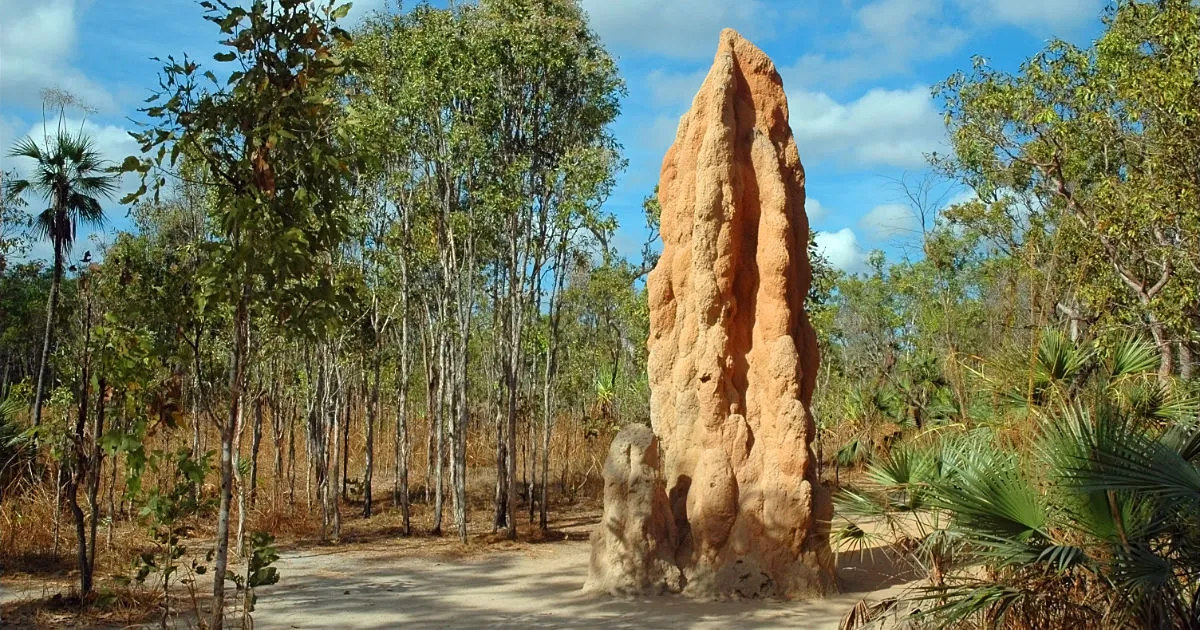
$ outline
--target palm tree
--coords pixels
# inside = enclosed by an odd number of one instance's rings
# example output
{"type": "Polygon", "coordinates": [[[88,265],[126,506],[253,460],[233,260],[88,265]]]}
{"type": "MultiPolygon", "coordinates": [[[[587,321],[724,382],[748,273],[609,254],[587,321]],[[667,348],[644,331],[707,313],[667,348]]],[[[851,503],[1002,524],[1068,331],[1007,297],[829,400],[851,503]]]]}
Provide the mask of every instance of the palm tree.
{"type": "Polygon", "coordinates": [[[96,149],[94,141],[81,130],[72,136],[61,123],[55,135],[46,138],[42,146],[28,136],[16,142],[9,153],[10,157],[26,157],[36,162],[29,177],[10,180],[8,194],[16,197],[30,191],[43,198],[50,205],[38,215],[34,225],[39,235],[51,241],[53,246],[53,275],[49,298],[33,408],[33,426],[40,426],[42,401],[45,395],[47,363],[53,340],[53,324],[58,304],[63,268],[63,258],[73,245],[79,224],[97,225],[104,221],[100,198],[111,198],[118,186],[118,176],[110,172],[100,153],[96,149]]]}
{"type": "MultiPolygon", "coordinates": [[[[927,577],[929,585],[903,597],[921,612],[906,620],[914,627],[973,628],[1156,628],[1200,630],[1200,426],[1196,421],[1200,402],[1184,384],[1158,380],[1159,354],[1154,344],[1133,337],[1087,347],[1048,333],[1037,346],[1032,403],[1019,391],[1011,398],[1024,400],[1036,421],[1018,445],[997,423],[902,446],[868,468],[865,481],[840,493],[835,504],[848,524],[836,533],[841,545],[869,549],[879,544],[913,563],[927,577]]],[[[857,628],[898,610],[898,600],[889,599],[874,605],[862,604],[843,623],[844,628],[857,628]]],[[[1006,391],[1011,384],[1002,380],[993,384],[1006,391]]]]}

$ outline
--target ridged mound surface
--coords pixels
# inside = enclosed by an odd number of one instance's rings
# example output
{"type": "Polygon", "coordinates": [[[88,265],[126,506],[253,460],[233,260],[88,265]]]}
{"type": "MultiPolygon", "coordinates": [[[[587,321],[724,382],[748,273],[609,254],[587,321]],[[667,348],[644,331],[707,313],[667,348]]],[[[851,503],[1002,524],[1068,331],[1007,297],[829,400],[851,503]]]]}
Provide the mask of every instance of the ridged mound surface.
{"type": "MultiPolygon", "coordinates": [[[[644,484],[648,492],[663,487],[667,498],[641,497],[634,502],[645,506],[668,505],[674,525],[668,539],[632,546],[656,551],[648,561],[661,566],[662,546],[672,546],[682,581],[662,570],[638,571],[639,578],[610,589],[615,582],[589,579],[591,588],[613,592],[682,590],[698,596],[805,597],[834,590],[833,565],[828,533],[832,504],[818,481],[811,445],[816,429],[809,410],[819,359],[815,335],[803,307],[811,280],[803,169],[788,121],[787,101],[779,74],[766,54],[732,30],[722,32],[715,61],[663,162],[659,192],[663,254],[648,279],[650,315],[649,365],[652,428],[662,452],[655,470],[662,482],[644,484]]],[[[618,521],[630,496],[606,490],[605,521],[594,540],[593,577],[607,559],[632,557],[628,523],[618,521]],[[615,528],[622,530],[622,537],[604,535],[615,528]]],[[[645,537],[662,537],[665,527],[638,527],[645,537]]],[[[659,518],[648,514],[644,523],[659,523],[659,518]]]]}

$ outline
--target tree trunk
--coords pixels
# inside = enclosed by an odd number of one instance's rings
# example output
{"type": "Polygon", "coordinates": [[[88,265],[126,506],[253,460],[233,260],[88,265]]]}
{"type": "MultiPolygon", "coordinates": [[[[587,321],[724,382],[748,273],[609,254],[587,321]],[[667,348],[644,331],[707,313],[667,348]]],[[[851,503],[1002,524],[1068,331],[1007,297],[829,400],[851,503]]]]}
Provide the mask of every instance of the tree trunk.
{"type": "Polygon", "coordinates": [[[258,464],[262,435],[263,413],[263,393],[261,392],[255,397],[254,408],[254,419],[252,427],[249,480],[248,504],[252,509],[256,503],[258,480],[258,464]]]}
{"type": "Polygon", "coordinates": [[[494,408],[496,439],[496,465],[497,475],[494,500],[495,508],[493,527],[494,532],[508,527],[507,511],[508,483],[504,416],[499,398],[497,399],[494,408]]]}
{"type": "Polygon", "coordinates": [[[1151,313],[1149,316],[1149,326],[1155,343],[1159,350],[1160,356],[1160,364],[1158,375],[1160,380],[1165,381],[1169,379],[1174,369],[1173,344],[1166,332],[1165,326],[1151,313]]]}
{"type": "Polygon", "coordinates": [[[1179,354],[1180,376],[1182,380],[1189,381],[1193,379],[1195,365],[1193,356],[1193,352],[1189,341],[1185,339],[1179,343],[1179,354]]]}
{"type": "Polygon", "coordinates": [[[73,469],[68,477],[65,492],[74,520],[77,545],[77,558],[80,575],[80,598],[87,596],[92,591],[92,574],[88,550],[85,516],[78,502],[78,489],[81,481],[88,472],[88,465],[85,447],[85,429],[89,404],[89,396],[87,392],[88,366],[86,356],[82,364],[83,382],[80,400],[80,406],[72,438],[75,458],[73,469]]]}
{"type": "Polygon", "coordinates": [[[238,420],[241,416],[241,400],[245,377],[245,360],[248,331],[249,284],[245,284],[235,313],[234,330],[234,342],[231,349],[230,380],[229,390],[230,410],[226,421],[220,426],[221,448],[219,475],[219,502],[213,571],[213,591],[210,630],[222,630],[224,621],[225,584],[228,564],[229,522],[232,499],[233,473],[233,452],[238,420]]]}
{"type": "MultiPolygon", "coordinates": [[[[105,395],[107,382],[105,377],[101,376],[98,382],[98,398],[94,418],[92,433],[92,448],[90,473],[88,483],[88,502],[91,515],[89,538],[89,573],[94,573],[99,509],[99,493],[104,455],[101,446],[101,439],[103,435],[105,420],[105,395]]],[[[109,517],[110,522],[114,515],[110,511],[109,517]]]]}
{"type": "Polygon", "coordinates": [[[427,315],[427,321],[428,331],[423,332],[422,343],[423,360],[426,374],[426,411],[427,419],[426,442],[426,463],[424,481],[424,497],[426,505],[430,504],[432,500],[433,475],[435,468],[435,438],[436,432],[438,399],[437,394],[438,385],[434,354],[435,350],[431,348],[435,334],[432,321],[427,315]]]}
{"type": "Polygon", "coordinates": [[[86,289],[86,277],[81,274],[79,285],[84,295],[85,303],[82,324],[84,332],[82,360],[80,364],[80,375],[79,406],[73,433],[71,437],[74,457],[74,462],[66,483],[65,494],[74,519],[77,547],[77,557],[80,574],[80,598],[85,598],[92,590],[92,567],[89,561],[88,544],[85,516],[78,502],[78,492],[81,481],[90,477],[88,451],[86,444],[86,431],[90,399],[89,389],[90,377],[90,336],[91,304],[90,295],[86,289]]]}
{"type": "Polygon", "coordinates": [[[243,417],[245,402],[239,405],[239,416],[236,424],[237,428],[234,438],[232,470],[237,491],[237,518],[235,538],[236,542],[235,549],[235,555],[240,558],[245,556],[245,530],[247,506],[247,488],[241,472],[240,457],[240,450],[242,430],[244,423],[243,417]]]}
{"type": "Polygon", "coordinates": [[[42,407],[45,397],[47,367],[53,340],[54,317],[58,306],[61,281],[63,273],[63,244],[60,238],[55,237],[54,242],[52,282],[48,299],[42,348],[38,366],[38,370],[32,414],[33,418],[32,423],[35,430],[35,450],[38,438],[36,431],[40,427],[42,415],[42,407]]]}
{"type": "Polygon", "coordinates": [[[434,523],[432,533],[440,536],[442,532],[442,523],[444,507],[444,482],[443,467],[445,460],[444,444],[445,440],[445,392],[448,383],[445,378],[446,370],[446,343],[443,337],[438,339],[438,393],[436,405],[436,435],[434,476],[435,494],[434,498],[435,504],[434,523]]]}
{"type": "MultiPolygon", "coordinates": [[[[334,459],[333,474],[333,480],[329,494],[331,521],[331,534],[334,541],[340,540],[341,517],[340,512],[339,496],[337,492],[339,470],[336,461],[339,450],[345,455],[345,448],[339,449],[339,439],[343,437],[343,432],[339,430],[339,422],[343,421],[342,410],[343,399],[348,402],[349,397],[340,368],[334,365],[334,378],[336,385],[332,399],[331,427],[334,441],[332,451],[334,459]]],[[[345,469],[343,458],[343,472],[345,469]]]]}
{"type": "Polygon", "coordinates": [[[298,418],[298,404],[294,402],[291,404],[292,412],[289,417],[289,421],[287,429],[288,433],[288,485],[289,483],[288,497],[289,511],[294,507],[295,501],[295,486],[296,472],[295,457],[296,453],[295,446],[295,429],[298,418]]]}
{"type": "Polygon", "coordinates": [[[382,356],[382,333],[376,329],[376,341],[373,362],[372,375],[373,379],[367,409],[365,444],[365,453],[366,461],[364,469],[363,488],[363,518],[370,518],[372,514],[372,488],[374,468],[374,430],[377,419],[380,413],[380,387],[382,356]]]}
{"type": "Polygon", "coordinates": [[[276,383],[268,403],[268,408],[271,414],[271,429],[274,446],[274,455],[273,462],[274,480],[272,486],[272,507],[277,509],[281,491],[281,484],[285,481],[284,472],[284,444],[286,437],[286,427],[284,420],[283,406],[276,383]]]}
{"type": "MultiPolygon", "coordinates": [[[[496,476],[494,503],[493,533],[508,527],[507,510],[508,480],[506,459],[506,447],[504,426],[505,422],[503,399],[499,392],[502,391],[505,355],[502,349],[502,344],[493,344],[496,348],[491,362],[493,371],[492,380],[497,383],[497,388],[490,388],[488,400],[494,416],[496,476]],[[495,389],[496,395],[491,394],[495,389]]],[[[492,329],[497,338],[503,333],[500,321],[501,302],[499,296],[499,282],[493,282],[492,298],[493,312],[492,329]]]]}
{"type": "Polygon", "coordinates": [[[456,509],[456,522],[460,541],[465,544],[467,540],[467,485],[466,462],[467,433],[469,421],[469,416],[467,371],[469,354],[470,310],[472,306],[469,299],[463,304],[459,304],[459,335],[457,340],[458,346],[456,350],[454,402],[455,410],[454,416],[456,425],[455,433],[456,439],[454,454],[454,464],[456,471],[455,497],[456,509]]]}
{"type": "Polygon", "coordinates": [[[408,398],[409,376],[409,366],[407,299],[402,297],[404,301],[401,308],[399,396],[397,408],[395,447],[395,476],[394,503],[398,501],[402,514],[404,535],[411,535],[411,516],[408,475],[409,471],[408,398]]]}
{"type": "MultiPolygon", "coordinates": [[[[335,453],[341,453],[335,457],[341,457],[341,496],[344,501],[349,501],[348,482],[349,484],[348,467],[350,424],[350,393],[345,391],[345,406],[340,438],[341,442],[340,452],[335,446],[335,453]]],[[[344,385],[338,369],[338,391],[340,395],[343,391],[344,385]]],[[[339,411],[343,410],[340,397],[337,402],[339,411]]]]}

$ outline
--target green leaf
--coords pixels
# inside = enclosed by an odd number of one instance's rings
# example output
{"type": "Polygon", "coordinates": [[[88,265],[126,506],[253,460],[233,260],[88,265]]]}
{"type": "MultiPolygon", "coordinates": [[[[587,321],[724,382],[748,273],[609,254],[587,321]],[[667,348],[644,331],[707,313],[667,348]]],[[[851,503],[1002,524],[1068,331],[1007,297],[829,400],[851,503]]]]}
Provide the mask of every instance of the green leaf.
{"type": "Polygon", "coordinates": [[[352,3],[348,2],[341,5],[332,10],[330,17],[333,20],[339,20],[345,18],[352,6],[352,3]]]}

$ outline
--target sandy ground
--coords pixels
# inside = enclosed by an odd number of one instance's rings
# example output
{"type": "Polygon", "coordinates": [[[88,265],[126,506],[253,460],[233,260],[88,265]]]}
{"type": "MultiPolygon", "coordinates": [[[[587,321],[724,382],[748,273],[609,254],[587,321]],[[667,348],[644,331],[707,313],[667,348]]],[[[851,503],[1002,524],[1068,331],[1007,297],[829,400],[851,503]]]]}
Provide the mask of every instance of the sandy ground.
{"type": "MultiPolygon", "coordinates": [[[[831,598],[799,602],[742,601],[702,602],[672,596],[636,599],[617,599],[584,595],[580,590],[586,576],[589,551],[585,538],[597,519],[590,515],[561,525],[568,538],[564,541],[537,543],[487,543],[464,549],[450,539],[376,539],[342,547],[309,547],[283,553],[276,565],[282,577],[279,584],[261,589],[253,627],[260,629],[309,628],[480,628],[774,628],[833,629],[861,599],[875,601],[903,593],[911,578],[882,552],[839,554],[838,569],[844,592],[831,598]]],[[[20,581],[0,580],[0,603],[46,596],[70,586],[69,582],[20,581]]]]}
{"type": "Polygon", "coordinates": [[[701,602],[675,597],[616,599],[583,595],[580,590],[587,573],[588,548],[582,533],[570,540],[539,545],[517,551],[493,553],[469,558],[420,558],[390,553],[384,544],[353,552],[316,550],[287,554],[277,563],[282,577],[279,585],[262,589],[255,617],[255,628],[508,628],[836,628],[842,616],[864,597],[875,600],[903,592],[905,575],[884,564],[882,555],[841,554],[839,572],[845,592],[832,598],[801,602],[701,602]]]}

